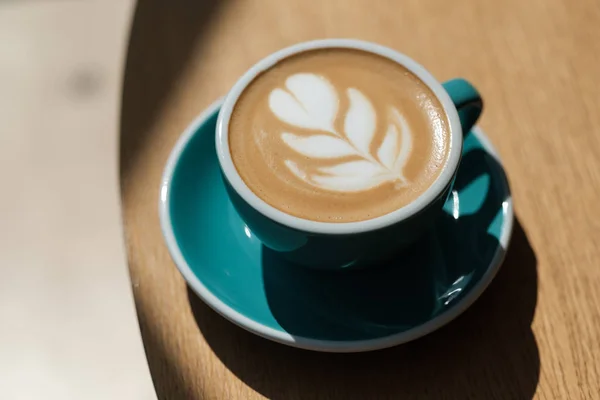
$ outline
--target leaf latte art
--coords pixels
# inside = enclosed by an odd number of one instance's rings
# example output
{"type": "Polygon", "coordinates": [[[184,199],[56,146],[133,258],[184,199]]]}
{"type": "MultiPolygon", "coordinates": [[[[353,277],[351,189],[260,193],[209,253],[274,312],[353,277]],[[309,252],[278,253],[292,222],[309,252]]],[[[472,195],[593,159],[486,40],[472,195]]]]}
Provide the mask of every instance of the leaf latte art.
{"type": "Polygon", "coordinates": [[[323,77],[313,74],[302,73],[290,76],[286,81],[285,89],[278,88],[272,91],[269,98],[269,108],[282,121],[290,125],[315,131],[314,135],[300,135],[290,132],[283,132],[280,137],[288,146],[305,157],[317,159],[328,159],[353,158],[327,167],[321,167],[313,174],[304,171],[292,160],[285,160],[285,164],[294,175],[306,182],[321,188],[340,192],[367,190],[387,181],[396,181],[400,186],[407,183],[402,171],[410,154],[412,141],[410,129],[402,116],[396,108],[390,106],[389,115],[390,120],[383,140],[375,154],[371,154],[371,145],[375,136],[377,119],[376,112],[368,98],[358,89],[350,88],[346,90],[350,106],[344,117],[343,133],[338,132],[333,126],[338,113],[338,96],[333,86],[323,77]]]}
{"type": "Polygon", "coordinates": [[[450,133],[448,119],[438,99],[427,85],[406,68],[384,57],[354,49],[330,48],[319,50],[311,50],[285,58],[256,76],[244,89],[234,104],[228,127],[229,148],[234,165],[247,187],[263,201],[288,214],[310,220],[328,222],[349,222],[366,220],[392,212],[412,202],[431,186],[438,176],[449,152],[450,133]]]}

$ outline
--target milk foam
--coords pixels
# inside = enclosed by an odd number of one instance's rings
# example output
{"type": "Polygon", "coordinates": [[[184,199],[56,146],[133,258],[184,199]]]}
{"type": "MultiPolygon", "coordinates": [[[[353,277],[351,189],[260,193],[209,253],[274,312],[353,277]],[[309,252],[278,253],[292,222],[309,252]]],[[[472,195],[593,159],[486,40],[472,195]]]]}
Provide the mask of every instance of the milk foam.
{"type": "Polygon", "coordinates": [[[439,101],[427,85],[404,67],[384,57],[355,49],[330,48],[307,51],[287,58],[257,75],[241,94],[236,102],[229,121],[229,146],[236,169],[247,186],[264,202],[290,215],[305,219],[339,223],[366,220],[389,213],[411,203],[430,187],[439,175],[449,152],[450,132],[447,117],[439,101]]]}
{"type": "MultiPolygon", "coordinates": [[[[350,106],[344,115],[338,116],[339,96],[333,85],[325,77],[308,73],[298,73],[290,76],[285,81],[285,88],[276,88],[271,91],[268,102],[270,111],[281,121],[293,127],[312,130],[309,135],[285,131],[280,134],[281,140],[294,151],[309,159],[341,159],[329,166],[317,168],[313,171],[302,170],[293,160],[287,159],[283,162],[295,176],[306,183],[323,189],[341,192],[351,192],[368,190],[386,182],[394,182],[400,186],[408,183],[403,174],[403,169],[411,154],[412,142],[412,132],[405,119],[393,105],[387,106],[389,124],[383,140],[376,151],[372,154],[371,147],[377,128],[378,115],[371,102],[359,89],[350,87],[345,90],[350,106]],[[343,118],[343,132],[335,129],[336,118],[343,118]]],[[[305,160],[305,164],[310,164],[310,160],[305,160]]]]}

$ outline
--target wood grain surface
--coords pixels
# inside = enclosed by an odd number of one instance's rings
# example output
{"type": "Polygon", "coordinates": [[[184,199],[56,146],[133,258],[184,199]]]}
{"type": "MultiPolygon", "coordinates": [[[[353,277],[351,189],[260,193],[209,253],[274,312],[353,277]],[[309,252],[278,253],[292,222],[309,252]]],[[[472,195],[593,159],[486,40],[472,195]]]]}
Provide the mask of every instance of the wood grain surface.
{"type": "Polygon", "coordinates": [[[137,6],[133,22],[124,81],[121,129],[120,173],[126,237],[132,285],[145,347],[157,392],[161,399],[531,399],[600,399],[600,73],[600,1],[532,0],[477,1],[413,0],[402,1],[366,0],[209,0],[183,1],[141,0],[137,6]],[[218,97],[224,95],[239,76],[255,62],[275,50],[300,41],[329,37],[352,37],[378,42],[406,53],[427,67],[440,81],[461,75],[474,83],[485,97],[486,107],[481,124],[497,148],[505,164],[514,195],[517,224],[504,266],[490,288],[463,316],[432,335],[406,345],[373,353],[348,355],[322,354],[289,348],[253,336],[216,315],[189,290],[169,256],[158,226],[157,203],[161,172],[173,144],[190,121],[218,97]]]}

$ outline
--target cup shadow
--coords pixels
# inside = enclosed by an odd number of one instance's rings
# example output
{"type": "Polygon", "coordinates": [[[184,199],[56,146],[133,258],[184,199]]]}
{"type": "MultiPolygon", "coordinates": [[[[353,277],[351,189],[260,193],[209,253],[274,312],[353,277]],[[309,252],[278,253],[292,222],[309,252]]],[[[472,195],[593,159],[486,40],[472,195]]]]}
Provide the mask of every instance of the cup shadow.
{"type": "Polygon", "coordinates": [[[271,342],[251,334],[220,317],[206,305],[188,287],[188,297],[194,317],[201,333],[215,353],[232,372],[253,389],[267,397],[275,399],[316,398],[338,399],[391,398],[446,398],[450,399],[485,398],[527,399],[533,397],[539,380],[540,364],[538,348],[530,326],[533,318],[537,299],[537,281],[536,258],[523,229],[516,220],[512,241],[501,269],[489,288],[473,306],[449,325],[419,340],[389,349],[367,353],[351,354],[320,353],[296,349],[271,342]]]}

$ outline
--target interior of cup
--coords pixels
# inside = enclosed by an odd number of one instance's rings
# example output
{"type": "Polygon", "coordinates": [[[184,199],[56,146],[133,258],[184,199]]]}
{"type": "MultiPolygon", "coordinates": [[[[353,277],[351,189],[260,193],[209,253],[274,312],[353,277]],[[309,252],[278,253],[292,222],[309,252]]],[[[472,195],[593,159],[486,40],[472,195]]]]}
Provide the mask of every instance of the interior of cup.
{"type": "Polygon", "coordinates": [[[355,234],[381,229],[404,220],[424,210],[441,195],[452,179],[459,165],[463,136],[457,110],[449,96],[439,81],[423,67],[409,57],[392,49],[373,43],[351,39],[325,39],[300,43],[280,50],[262,59],[247,71],[234,85],[225,98],[218,118],[216,132],[216,145],[220,166],[226,179],[235,191],[253,208],[266,217],[288,227],[307,232],[330,234],[355,234]],[[229,122],[234,108],[239,97],[256,76],[288,57],[307,51],[328,48],[347,48],[365,51],[387,58],[401,65],[419,78],[430,89],[440,102],[449,122],[450,134],[449,153],[439,175],[430,187],[412,202],[390,213],[370,219],[354,222],[331,223],[314,221],[290,215],[268,204],[254,193],[244,182],[233,163],[229,146],[229,122]]]}

